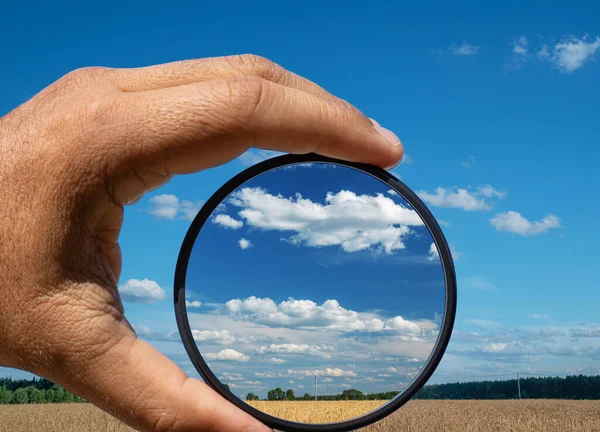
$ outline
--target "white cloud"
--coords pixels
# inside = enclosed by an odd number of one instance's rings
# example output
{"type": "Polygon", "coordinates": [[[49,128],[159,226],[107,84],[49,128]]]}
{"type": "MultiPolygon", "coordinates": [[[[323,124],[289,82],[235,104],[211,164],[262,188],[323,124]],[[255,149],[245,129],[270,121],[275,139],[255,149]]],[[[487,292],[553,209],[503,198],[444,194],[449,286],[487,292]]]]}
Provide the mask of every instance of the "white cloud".
{"type": "Polygon", "coordinates": [[[249,248],[253,246],[251,242],[248,240],[244,238],[241,238],[238,242],[239,245],[242,250],[248,249],[249,248]]]}
{"type": "Polygon", "coordinates": [[[503,199],[509,194],[505,191],[500,191],[496,189],[491,185],[487,184],[489,185],[479,186],[478,186],[477,190],[479,194],[487,198],[491,198],[496,197],[502,199],[503,199]]]}
{"type": "Polygon", "coordinates": [[[202,206],[204,201],[193,202],[188,200],[182,200],[179,205],[180,219],[189,220],[193,220],[199,211],[202,206]]]}
{"type": "Polygon", "coordinates": [[[573,328],[569,329],[570,336],[573,338],[600,338],[600,327],[595,327],[591,328],[585,327],[581,327],[577,328],[573,328]]]}
{"type": "Polygon", "coordinates": [[[179,207],[179,202],[178,198],[174,195],[166,194],[162,194],[153,197],[149,199],[149,202],[153,207],[147,211],[153,214],[157,217],[161,219],[173,219],[176,217],[179,207]]]}
{"type": "Polygon", "coordinates": [[[163,300],[165,299],[165,291],[154,281],[146,279],[141,280],[135,279],[129,279],[119,287],[119,291],[123,299],[134,302],[146,303],[163,300]]]}
{"type": "Polygon", "coordinates": [[[199,300],[191,301],[186,300],[186,306],[189,307],[201,307],[202,303],[203,302],[197,301],[199,300]]]}
{"type": "Polygon", "coordinates": [[[286,360],[280,358],[272,357],[268,359],[267,358],[266,362],[274,364],[282,364],[286,363],[286,360]]]}
{"type": "Polygon", "coordinates": [[[498,191],[489,184],[484,186],[479,186],[475,192],[455,187],[447,188],[438,187],[434,192],[418,191],[417,194],[427,203],[433,206],[449,208],[458,208],[469,211],[491,210],[492,206],[490,203],[486,202],[485,198],[490,198],[495,197],[500,198],[504,198],[507,193],[498,191]]]}
{"type": "Polygon", "coordinates": [[[429,253],[428,260],[432,261],[437,260],[439,260],[439,252],[435,243],[431,243],[429,250],[429,253]]]}
{"type": "Polygon", "coordinates": [[[324,204],[305,199],[299,193],[294,197],[287,198],[280,195],[275,196],[260,188],[244,188],[233,193],[229,203],[242,208],[238,213],[248,226],[264,230],[291,231],[296,233],[286,240],[293,244],[311,247],[340,246],[345,252],[353,252],[370,249],[391,254],[394,250],[406,248],[401,239],[413,231],[408,226],[422,226],[423,222],[415,211],[395,203],[393,199],[380,194],[374,196],[366,195],[357,195],[353,192],[344,190],[337,193],[327,193],[324,204]]]}
{"type": "Polygon", "coordinates": [[[331,357],[331,352],[333,351],[334,347],[330,345],[314,345],[302,344],[287,343],[283,344],[272,344],[268,346],[261,346],[258,351],[262,354],[267,353],[292,354],[296,354],[331,357]]]}
{"type": "Polygon", "coordinates": [[[550,61],[562,73],[570,73],[582,67],[584,63],[593,58],[596,53],[600,48],[600,37],[596,37],[592,42],[587,35],[580,39],[576,37],[567,37],[553,47],[551,54],[547,46],[543,46],[541,50],[537,53],[539,58],[546,59],[550,61]]]}
{"type": "Polygon", "coordinates": [[[480,46],[472,45],[464,42],[460,45],[453,44],[449,48],[454,55],[469,56],[477,54],[481,47],[480,46]]]}
{"type": "Polygon", "coordinates": [[[259,298],[252,296],[245,299],[232,299],[225,304],[225,309],[236,319],[274,327],[301,328],[326,328],[345,332],[358,331],[370,332],[389,331],[394,331],[416,335],[421,332],[420,326],[399,316],[387,319],[380,317],[368,316],[342,307],[337,300],[326,300],[321,306],[310,300],[296,300],[292,298],[277,304],[269,298],[259,298]]]}
{"type": "Polygon", "coordinates": [[[284,153],[276,151],[256,149],[250,149],[238,157],[238,159],[242,165],[249,166],[254,165],[265,160],[284,154],[284,153]]]}
{"type": "Polygon", "coordinates": [[[240,373],[236,373],[224,372],[219,376],[219,380],[224,381],[244,381],[245,379],[240,373]]]}
{"type": "Polygon", "coordinates": [[[196,342],[213,342],[223,344],[230,344],[236,341],[235,337],[227,330],[200,330],[192,329],[192,336],[196,342]]]}
{"type": "Polygon", "coordinates": [[[536,54],[538,58],[543,60],[546,59],[550,58],[550,51],[548,45],[544,44],[543,44],[540,49],[536,54]]]}
{"type": "Polygon", "coordinates": [[[193,220],[203,203],[203,201],[194,202],[187,200],[180,201],[177,196],[170,194],[163,194],[161,195],[154,196],[149,199],[151,206],[147,211],[160,219],[176,219],[193,220]]]}
{"type": "Polygon", "coordinates": [[[414,163],[414,159],[410,156],[408,154],[404,154],[402,159],[401,164],[410,164],[414,163]]]}
{"type": "Polygon", "coordinates": [[[529,43],[527,37],[521,35],[518,39],[512,42],[513,49],[513,53],[520,56],[527,56],[528,54],[528,45],[529,43]]]}
{"type": "MultiPolygon", "coordinates": [[[[357,375],[354,371],[348,370],[343,370],[339,368],[328,368],[323,369],[311,370],[296,370],[288,369],[287,371],[288,375],[293,376],[314,376],[316,375],[322,377],[357,377],[357,375]]],[[[333,380],[327,380],[326,378],[325,382],[330,382],[333,380]]]]}
{"type": "Polygon", "coordinates": [[[546,216],[540,221],[531,222],[519,213],[514,211],[507,211],[509,212],[500,213],[490,219],[490,223],[494,226],[497,231],[513,232],[522,236],[530,236],[542,234],[548,231],[548,230],[561,227],[560,220],[557,216],[550,214],[546,216]]]}
{"type": "Polygon", "coordinates": [[[234,219],[228,215],[224,214],[219,214],[212,218],[212,222],[219,225],[236,230],[243,226],[243,222],[238,220],[234,219]]]}
{"type": "Polygon", "coordinates": [[[235,350],[231,349],[224,349],[216,353],[207,353],[202,356],[208,360],[234,361],[239,362],[246,362],[250,359],[248,356],[235,350]]]}

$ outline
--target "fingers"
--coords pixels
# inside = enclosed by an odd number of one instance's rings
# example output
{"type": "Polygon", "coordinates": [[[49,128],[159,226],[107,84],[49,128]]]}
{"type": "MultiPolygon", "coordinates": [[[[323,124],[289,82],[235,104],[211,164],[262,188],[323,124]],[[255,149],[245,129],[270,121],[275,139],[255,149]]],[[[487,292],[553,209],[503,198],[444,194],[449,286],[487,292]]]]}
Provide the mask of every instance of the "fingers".
{"type": "Polygon", "coordinates": [[[345,101],[336,97],[311,81],[291,72],[271,61],[259,56],[246,54],[231,56],[180,61],[146,67],[114,70],[122,90],[135,92],[152,90],[189,84],[196,82],[222,78],[231,78],[237,76],[252,76],[307,92],[334,103],[349,107],[350,105],[345,101]]]}
{"type": "Polygon", "coordinates": [[[201,381],[187,377],[178,366],[147,343],[132,336],[123,339],[104,354],[97,357],[85,367],[85,371],[78,380],[75,391],[96,405],[138,430],[157,432],[199,431],[240,432],[268,432],[272,430],[224,399],[201,381]]]}
{"type": "Polygon", "coordinates": [[[392,134],[384,137],[367,118],[351,109],[347,109],[308,93],[258,78],[240,77],[190,84],[147,92],[121,94],[122,122],[108,125],[116,143],[126,141],[127,145],[111,146],[111,158],[125,163],[126,167],[136,167],[137,173],[144,178],[146,172],[160,172],[164,175],[191,173],[228,162],[251,147],[301,154],[311,152],[351,161],[368,163],[384,167],[393,166],[402,158],[403,148],[399,140],[392,134]]]}

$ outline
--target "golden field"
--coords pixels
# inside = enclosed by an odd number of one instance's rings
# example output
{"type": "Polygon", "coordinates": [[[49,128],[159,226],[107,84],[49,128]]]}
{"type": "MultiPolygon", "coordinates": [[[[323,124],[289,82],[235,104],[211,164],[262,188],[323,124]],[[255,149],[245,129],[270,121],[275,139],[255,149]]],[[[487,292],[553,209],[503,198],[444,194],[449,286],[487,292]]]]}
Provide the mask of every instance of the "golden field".
{"type": "Polygon", "coordinates": [[[333,421],[339,421],[348,420],[366,414],[387,402],[383,400],[375,401],[282,401],[275,402],[267,401],[253,401],[248,403],[259,410],[276,417],[287,420],[308,423],[329,423],[333,421]]]}
{"type": "MultiPolygon", "coordinates": [[[[391,416],[362,430],[366,432],[494,432],[563,432],[567,431],[588,432],[600,432],[600,401],[527,400],[511,401],[412,401],[391,416]]],[[[0,432],[7,432],[98,432],[102,431],[117,432],[131,432],[132,430],[96,408],[88,404],[46,404],[44,405],[0,405],[0,432]]],[[[276,410],[285,410],[289,413],[294,404],[297,410],[307,410],[309,402],[268,402],[273,406],[268,408],[276,414],[276,410]]],[[[317,404],[331,404],[328,408],[319,408],[322,412],[329,408],[332,415],[337,412],[334,404],[362,404],[366,402],[317,402],[317,404]]]]}

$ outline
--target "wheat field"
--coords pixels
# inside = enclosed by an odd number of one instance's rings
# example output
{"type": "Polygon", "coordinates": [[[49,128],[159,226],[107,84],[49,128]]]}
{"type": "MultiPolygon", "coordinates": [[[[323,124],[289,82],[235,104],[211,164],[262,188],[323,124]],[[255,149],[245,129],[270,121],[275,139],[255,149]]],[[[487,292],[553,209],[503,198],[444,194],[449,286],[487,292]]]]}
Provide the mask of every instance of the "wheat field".
{"type": "MultiPolygon", "coordinates": [[[[375,424],[363,429],[362,432],[536,432],[600,432],[600,401],[526,400],[511,400],[509,401],[412,401],[392,415],[375,424]]],[[[131,432],[132,430],[90,404],[45,404],[43,405],[0,405],[0,432],[98,432],[102,431],[115,432],[131,432]]],[[[308,402],[269,402],[274,406],[267,408],[275,412],[279,409],[291,410],[291,404],[297,404],[297,410],[309,410],[308,402]]],[[[336,404],[336,402],[317,402],[317,404],[336,404]]],[[[366,402],[353,402],[359,404],[366,402]]],[[[332,413],[337,412],[332,408],[332,413]]]]}
{"type": "Polygon", "coordinates": [[[366,414],[388,401],[376,400],[374,401],[321,401],[317,402],[311,401],[280,401],[276,402],[266,401],[253,401],[248,403],[259,410],[276,417],[292,421],[307,423],[329,423],[333,421],[339,421],[348,420],[366,414]]]}

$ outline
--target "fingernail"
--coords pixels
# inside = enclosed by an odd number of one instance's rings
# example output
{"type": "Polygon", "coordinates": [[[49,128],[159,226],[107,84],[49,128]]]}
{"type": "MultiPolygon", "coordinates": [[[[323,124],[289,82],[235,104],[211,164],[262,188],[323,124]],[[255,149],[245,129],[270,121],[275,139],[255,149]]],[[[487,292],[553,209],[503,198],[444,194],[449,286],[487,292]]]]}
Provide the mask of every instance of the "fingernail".
{"type": "Polygon", "coordinates": [[[380,135],[381,135],[391,144],[395,146],[397,146],[401,145],[401,142],[399,138],[391,131],[378,125],[374,125],[374,127],[380,135]]]}

